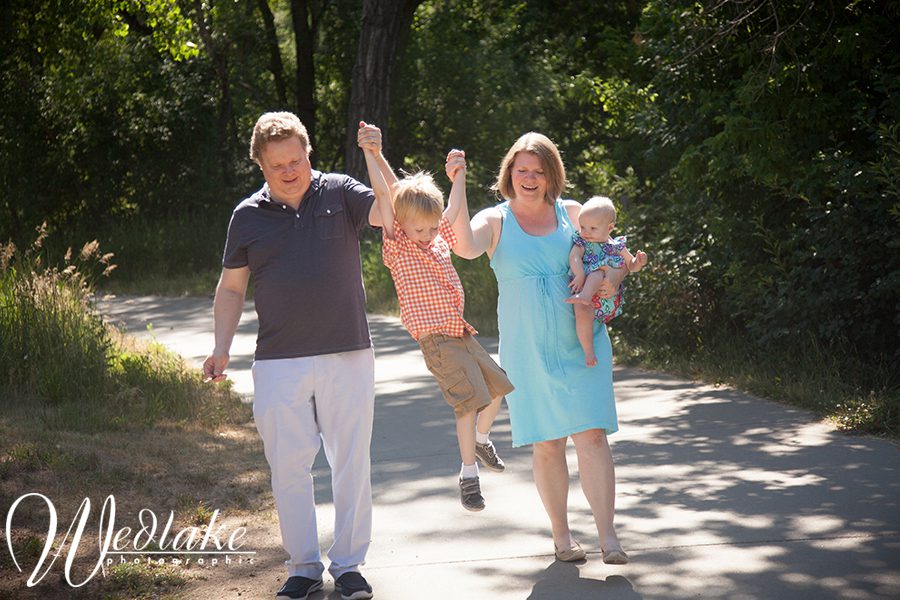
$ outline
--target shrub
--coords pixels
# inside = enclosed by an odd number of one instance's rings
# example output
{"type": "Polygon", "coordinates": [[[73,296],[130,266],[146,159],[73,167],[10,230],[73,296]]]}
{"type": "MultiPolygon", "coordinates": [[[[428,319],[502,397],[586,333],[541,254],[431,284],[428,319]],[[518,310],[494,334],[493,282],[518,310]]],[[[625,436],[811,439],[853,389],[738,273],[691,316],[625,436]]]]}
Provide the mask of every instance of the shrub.
{"type": "Polygon", "coordinates": [[[179,357],[158,344],[142,344],[125,336],[104,321],[91,305],[93,280],[112,271],[111,254],[101,254],[97,241],[86,244],[76,258],[68,251],[61,267],[51,267],[42,253],[46,233],[42,227],[36,242],[25,252],[19,253],[11,243],[3,247],[0,256],[0,378],[8,392],[0,397],[0,404],[21,411],[29,418],[39,418],[46,426],[92,430],[148,426],[162,421],[198,422],[210,425],[226,422],[243,422],[249,419],[249,409],[228,387],[204,385],[199,371],[187,369],[179,357]]]}

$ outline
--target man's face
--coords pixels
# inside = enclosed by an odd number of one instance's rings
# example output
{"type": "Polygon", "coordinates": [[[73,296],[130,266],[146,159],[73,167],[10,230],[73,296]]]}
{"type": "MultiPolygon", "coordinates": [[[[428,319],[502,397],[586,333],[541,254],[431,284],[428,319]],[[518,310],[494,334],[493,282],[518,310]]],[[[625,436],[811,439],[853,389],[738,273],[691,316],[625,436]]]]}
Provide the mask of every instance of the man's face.
{"type": "Polygon", "coordinates": [[[259,162],[270,191],[274,199],[288,204],[297,205],[309,187],[311,179],[311,167],[307,150],[303,146],[299,138],[294,137],[286,139],[268,142],[260,151],[259,162]]]}

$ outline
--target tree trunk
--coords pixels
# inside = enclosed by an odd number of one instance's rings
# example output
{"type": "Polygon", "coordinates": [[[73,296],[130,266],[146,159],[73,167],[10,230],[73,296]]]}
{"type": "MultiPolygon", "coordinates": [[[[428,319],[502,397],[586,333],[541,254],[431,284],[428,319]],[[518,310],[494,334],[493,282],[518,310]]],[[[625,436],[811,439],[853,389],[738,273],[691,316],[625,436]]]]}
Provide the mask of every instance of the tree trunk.
{"type": "Polygon", "coordinates": [[[276,31],[274,16],[269,5],[269,0],[257,0],[257,4],[265,26],[265,36],[270,56],[270,69],[273,74],[276,88],[277,98],[281,107],[287,107],[287,95],[283,63],[276,31]]]}
{"type": "MultiPolygon", "coordinates": [[[[295,97],[297,115],[306,127],[313,150],[316,146],[316,122],[314,93],[315,87],[314,54],[314,45],[313,34],[309,21],[310,17],[309,4],[308,0],[291,0],[291,14],[295,38],[296,54],[296,74],[295,97]]],[[[310,157],[312,164],[316,165],[316,155],[314,152],[310,157]]]]}
{"type": "Polygon", "coordinates": [[[231,149],[237,147],[236,125],[234,121],[232,100],[230,90],[227,56],[213,39],[203,2],[199,0],[194,0],[195,15],[201,39],[209,54],[215,72],[219,90],[218,105],[218,122],[219,132],[222,137],[220,148],[220,158],[223,175],[223,180],[227,186],[232,185],[234,178],[231,149]]]}
{"type": "Polygon", "coordinates": [[[421,0],[364,0],[362,20],[357,57],[352,78],[352,88],[348,111],[347,134],[345,141],[345,172],[361,181],[367,181],[366,170],[364,158],[356,143],[356,134],[360,120],[375,124],[382,129],[384,147],[387,148],[388,133],[387,120],[389,112],[391,80],[394,62],[407,38],[413,15],[421,0]]]}

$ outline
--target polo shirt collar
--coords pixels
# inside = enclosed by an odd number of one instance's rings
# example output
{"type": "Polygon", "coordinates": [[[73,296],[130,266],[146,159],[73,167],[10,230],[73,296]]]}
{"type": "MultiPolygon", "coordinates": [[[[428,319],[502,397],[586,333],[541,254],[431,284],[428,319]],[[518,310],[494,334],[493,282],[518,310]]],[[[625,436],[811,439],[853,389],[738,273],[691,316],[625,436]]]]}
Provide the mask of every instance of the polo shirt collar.
{"type": "MultiPolygon", "coordinates": [[[[303,201],[317,192],[322,185],[323,172],[313,169],[311,173],[310,183],[309,187],[301,200],[301,206],[303,201]]],[[[258,192],[258,203],[284,204],[272,197],[267,181],[258,192]]]]}

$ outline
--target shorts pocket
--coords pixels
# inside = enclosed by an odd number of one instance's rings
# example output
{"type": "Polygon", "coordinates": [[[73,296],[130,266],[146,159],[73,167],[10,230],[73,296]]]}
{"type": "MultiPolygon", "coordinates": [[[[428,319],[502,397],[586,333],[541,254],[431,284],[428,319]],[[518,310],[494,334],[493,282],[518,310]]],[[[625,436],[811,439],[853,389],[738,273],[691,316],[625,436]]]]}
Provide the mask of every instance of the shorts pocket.
{"type": "Polygon", "coordinates": [[[442,363],[441,354],[441,348],[433,336],[426,336],[420,340],[420,346],[426,366],[431,373],[437,377],[440,376],[442,363]]]}
{"type": "Polygon", "coordinates": [[[453,371],[445,377],[441,383],[442,390],[446,400],[450,406],[455,408],[459,405],[466,402],[472,398],[474,394],[474,386],[468,378],[464,369],[459,369],[453,371]]]}

